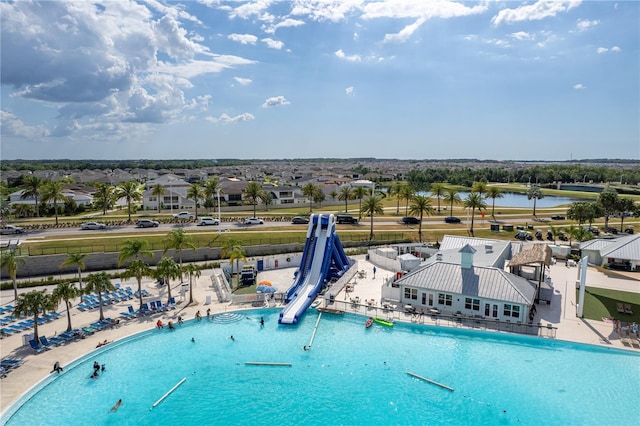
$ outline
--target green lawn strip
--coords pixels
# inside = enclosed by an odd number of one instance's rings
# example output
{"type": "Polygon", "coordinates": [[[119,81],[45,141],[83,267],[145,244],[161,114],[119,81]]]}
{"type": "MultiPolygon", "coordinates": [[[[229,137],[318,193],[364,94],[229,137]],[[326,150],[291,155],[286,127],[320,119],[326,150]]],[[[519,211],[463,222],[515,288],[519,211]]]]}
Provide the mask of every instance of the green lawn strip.
{"type": "MultiPolygon", "coordinates": [[[[640,323],[640,294],[636,293],[593,287],[586,287],[583,313],[585,318],[595,320],[602,321],[602,318],[614,318],[624,322],[633,322],[640,323]],[[632,304],[633,315],[618,313],[616,305],[619,302],[632,304]]],[[[637,281],[630,280],[630,285],[638,285],[637,281]]],[[[576,290],[576,300],[578,300],[580,290],[576,290]]]]}

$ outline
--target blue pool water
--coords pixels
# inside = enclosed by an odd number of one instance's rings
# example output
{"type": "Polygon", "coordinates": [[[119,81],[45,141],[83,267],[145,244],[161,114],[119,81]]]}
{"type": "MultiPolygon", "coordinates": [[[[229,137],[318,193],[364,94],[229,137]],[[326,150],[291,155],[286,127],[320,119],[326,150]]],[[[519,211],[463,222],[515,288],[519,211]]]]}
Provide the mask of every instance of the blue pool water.
{"type": "Polygon", "coordinates": [[[176,330],[152,330],[120,343],[113,343],[70,366],[29,398],[10,419],[3,418],[7,425],[116,424],[163,425],[186,424],[339,424],[362,425],[417,424],[552,424],[621,425],[634,423],[640,416],[640,355],[623,351],[535,338],[468,330],[401,324],[388,328],[377,325],[365,330],[363,317],[346,314],[340,317],[323,313],[311,351],[301,349],[308,345],[317,319],[316,311],[310,309],[298,326],[277,326],[278,309],[238,312],[236,322],[189,321],[176,330]],[[106,371],[96,380],[88,380],[94,360],[106,364],[106,371]],[[453,388],[452,392],[412,377],[405,373],[412,372],[453,388]],[[290,367],[247,366],[247,361],[292,363],[290,367]],[[183,378],[187,380],[155,408],[151,406],[183,378]],[[109,408],[121,397],[124,405],[115,413],[109,414],[109,408]],[[264,315],[265,325],[262,329],[257,320],[264,315]]]}

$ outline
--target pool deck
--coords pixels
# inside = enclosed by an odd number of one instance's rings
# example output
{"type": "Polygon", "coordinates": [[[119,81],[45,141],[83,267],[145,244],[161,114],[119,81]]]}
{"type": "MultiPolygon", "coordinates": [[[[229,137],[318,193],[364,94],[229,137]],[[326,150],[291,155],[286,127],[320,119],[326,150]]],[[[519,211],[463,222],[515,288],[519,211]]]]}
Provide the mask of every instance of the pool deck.
{"type": "MultiPolygon", "coordinates": [[[[110,342],[138,332],[154,328],[157,320],[161,319],[165,324],[170,320],[175,322],[180,314],[185,320],[193,319],[197,310],[205,317],[207,309],[211,309],[211,314],[254,307],[250,305],[233,305],[218,302],[210,280],[213,270],[202,270],[202,276],[194,280],[193,291],[194,304],[187,306],[188,294],[183,301],[177,288],[171,292],[178,303],[176,309],[141,317],[127,321],[122,320],[118,326],[98,332],[91,336],[37,354],[28,346],[23,346],[22,333],[2,338],[0,342],[0,352],[2,359],[7,357],[23,359],[24,364],[0,380],[0,412],[4,412],[17,399],[51,372],[54,363],[58,361],[63,366],[93,350],[104,339],[110,342]],[[209,304],[204,304],[208,298],[213,301],[209,304]]],[[[551,284],[554,289],[553,299],[550,305],[538,305],[534,323],[551,324],[557,328],[556,339],[630,350],[640,352],[640,343],[622,338],[614,331],[612,323],[576,318],[575,282],[578,268],[565,266],[559,263],[550,267],[551,284]]],[[[366,260],[364,255],[355,256],[357,270],[366,272],[362,278],[358,277],[352,291],[347,294],[342,290],[335,298],[342,301],[358,297],[361,301],[374,299],[376,306],[380,306],[380,289],[384,279],[392,277],[394,272],[377,267],[377,274],[373,276],[373,264],[366,260]]],[[[587,286],[609,288],[640,293],[640,281],[629,278],[617,278],[608,276],[594,268],[589,268],[587,275],[587,286]]],[[[260,272],[257,280],[268,280],[283,292],[292,284],[294,267],[260,272]]],[[[38,327],[39,336],[51,336],[64,332],[67,327],[66,311],[57,310],[63,314],[60,318],[38,327]]],[[[73,328],[82,328],[99,319],[98,309],[83,312],[71,307],[72,324],[73,328]]],[[[104,307],[104,316],[116,318],[120,312],[127,310],[127,304],[138,308],[138,299],[134,299],[104,307]]],[[[160,299],[166,301],[166,288],[157,288],[153,280],[145,280],[142,285],[150,294],[144,301],[160,299]]],[[[14,290],[3,290],[0,296],[2,306],[12,303],[14,290]]],[[[135,291],[138,287],[134,279],[122,282],[123,287],[129,286],[135,291]]],[[[401,316],[397,319],[411,322],[411,315],[401,316]]],[[[367,306],[362,306],[361,314],[368,317],[367,306]]],[[[25,292],[33,290],[32,288],[19,290],[25,292]]]]}

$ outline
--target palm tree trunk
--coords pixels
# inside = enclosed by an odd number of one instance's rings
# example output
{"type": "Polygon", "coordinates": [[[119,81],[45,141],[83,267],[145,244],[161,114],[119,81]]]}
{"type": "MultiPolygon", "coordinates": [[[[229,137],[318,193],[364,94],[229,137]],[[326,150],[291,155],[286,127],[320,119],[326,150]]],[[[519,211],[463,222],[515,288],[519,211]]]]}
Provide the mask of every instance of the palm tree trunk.
{"type": "Polygon", "coordinates": [[[373,230],[373,217],[374,217],[373,213],[371,213],[370,228],[370,241],[373,240],[374,235],[373,230]]]}
{"type": "Polygon", "coordinates": [[[37,343],[39,341],[38,328],[38,317],[37,310],[34,314],[34,339],[37,343]]]}
{"type": "Polygon", "coordinates": [[[171,303],[171,290],[170,281],[167,277],[166,282],[168,295],[167,304],[170,305],[171,303]]]}
{"type": "Polygon", "coordinates": [[[189,273],[189,301],[188,303],[189,305],[193,303],[193,299],[192,282],[192,275],[193,274],[189,273]]]}
{"type": "Polygon", "coordinates": [[[71,331],[72,330],[71,321],[70,306],[70,302],[67,300],[65,300],[65,303],[67,307],[67,316],[68,322],[67,331],[71,331]]]}
{"type": "Polygon", "coordinates": [[[58,225],[58,216],[57,203],[58,202],[54,201],[54,205],[55,221],[56,225],[58,225]]]}
{"type": "Polygon", "coordinates": [[[470,231],[471,232],[471,236],[474,237],[474,224],[475,208],[473,208],[472,211],[472,219],[470,231]]]}
{"type": "Polygon", "coordinates": [[[79,266],[78,268],[79,283],[80,297],[80,301],[82,304],[83,300],[82,281],[82,279],[81,270],[79,266]]]}
{"type": "Polygon", "coordinates": [[[139,277],[138,279],[137,277],[138,287],[139,300],[140,304],[139,309],[141,312],[143,305],[142,291],[141,284],[141,277],[139,277]]]}
{"type": "Polygon", "coordinates": [[[102,302],[102,297],[101,292],[98,292],[99,303],[100,315],[100,320],[104,320],[104,316],[102,302]]]}
{"type": "Polygon", "coordinates": [[[12,277],[14,292],[14,302],[17,302],[18,297],[17,288],[17,283],[15,275],[14,277],[12,277]]]}

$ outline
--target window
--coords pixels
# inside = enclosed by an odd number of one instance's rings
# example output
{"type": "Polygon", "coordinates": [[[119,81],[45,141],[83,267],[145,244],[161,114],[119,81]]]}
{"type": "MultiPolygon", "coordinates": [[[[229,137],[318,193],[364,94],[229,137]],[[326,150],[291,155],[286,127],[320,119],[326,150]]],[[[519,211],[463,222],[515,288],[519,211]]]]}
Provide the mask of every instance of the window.
{"type": "Polygon", "coordinates": [[[517,318],[521,317],[520,316],[520,306],[513,305],[512,310],[511,316],[517,318]]]}
{"type": "Polygon", "coordinates": [[[472,299],[470,298],[465,298],[465,309],[469,309],[470,311],[472,303],[472,299]]]}
{"type": "Polygon", "coordinates": [[[451,306],[452,306],[452,296],[447,294],[439,293],[438,296],[438,304],[442,305],[451,306]]]}
{"type": "Polygon", "coordinates": [[[418,294],[417,290],[418,289],[405,287],[404,292],[404,298],[406,299],[417,300],[418,296],[418,294]]]}
{"type": "Polygon", "coordinates": [[[426,293],[422,293],[421,296],[421,304],[424,305],[426,304],[426,298],[427,294],[426,293]]]}
{"type": "Polygon", "coordinates": [[[481,310],[480,309],[480,303],[479,299],[465,298],[465,309],[477,311],[481,310]]]}
{"type": "Polygon", "coordinates": [[[485,312],[484,314],[487,318],[490,314],[490,304],[485,304],[485,312]]]}
{"type": "Polygon", "coordinates": [[[433,306],[434,299],[433,294],[429,294],[429,306],[433,306]]]}
{"type": "Polygon", "coordinates": [[[506,316],[511,316],[511,311],[512,305],[510,304],[504,304],[503,315],[506,316]]]}
{"type": "Polygon", "coordinates": [[[155,196],[150,196],[149,199],[150,202],[155,202],[157,201],[157,197],[155,196]]]}
{"type": "Polygon", "coordinates": [[[480,303],[479,299],[473,299],[472,306],[472,310],[477,311],[481,310],[480,309],[480,303]]]}
{"type": "Polygon", "coordinates": [[[498,305],[494,304],[493,307],[492,316],[495,318],[499,317],[498,316],[498,305]]]}

